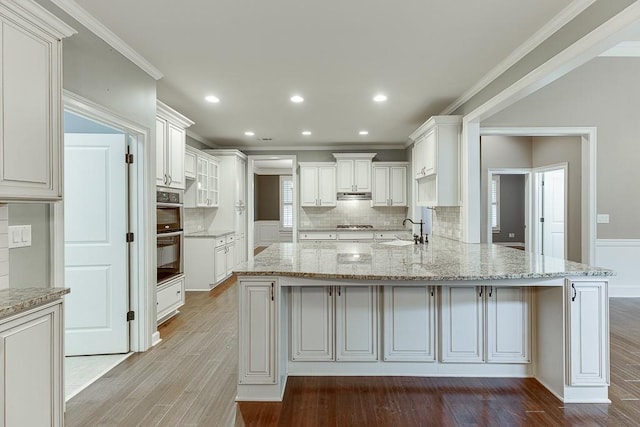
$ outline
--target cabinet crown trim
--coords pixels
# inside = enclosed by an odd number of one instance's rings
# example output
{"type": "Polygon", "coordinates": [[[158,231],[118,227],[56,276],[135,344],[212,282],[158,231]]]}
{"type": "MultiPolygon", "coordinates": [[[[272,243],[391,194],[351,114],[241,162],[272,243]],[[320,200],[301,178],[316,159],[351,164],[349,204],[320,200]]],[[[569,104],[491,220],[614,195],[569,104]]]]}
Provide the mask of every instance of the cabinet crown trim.
{"type": "Polygon", "coordinates": [[[446,116],[432,116],[417,129],[409,136],[409,143],[415,142],[432,128],[437,125],[454,125],[458,126],[461,125],[463,116],[459,115],[448,115],[446,116]]]}
{"type": "Polygon", "coordinates": [[[337,159],[372,159],[378,154],[376,153],[332,153],[333,157],[337,159]]]}
{"type": "Polygon", "coordinates": [[[21,16],[31,20],[35,24],[43,30],[58,39],[69,37],[77,33],[75,29],[68,25],[43,7],[33,1],[3,0],[0,6],[0,11],[5,8],[21,16]]]}
{"type": "Polygon", "coordinates": [[[180,125],[185,128],[189,127],[195,123],[180,113],[163,103],[159,100],[157,100],[157,115],[162,118],[180,125]]]}

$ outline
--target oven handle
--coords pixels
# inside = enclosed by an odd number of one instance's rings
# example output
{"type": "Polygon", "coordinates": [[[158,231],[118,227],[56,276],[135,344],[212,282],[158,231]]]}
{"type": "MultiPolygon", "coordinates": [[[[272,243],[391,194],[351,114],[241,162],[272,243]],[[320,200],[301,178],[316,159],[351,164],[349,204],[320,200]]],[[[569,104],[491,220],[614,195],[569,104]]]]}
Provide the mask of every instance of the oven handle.
{"type": "Polygon", "coordinates": [[[157,202],[156,205],[158,207],[169,207],[169,208],[173,207],[177,207],[182,208],[184,204],[180,203],[173,203],[157,202]]]}
{"type": "Polygon", "coordinates": [[[165,233],[157,233],[157,237],[172,237],[180,235],[183,235],[184,233],[181,229],[180,231],[176,231],[165,233]]]}

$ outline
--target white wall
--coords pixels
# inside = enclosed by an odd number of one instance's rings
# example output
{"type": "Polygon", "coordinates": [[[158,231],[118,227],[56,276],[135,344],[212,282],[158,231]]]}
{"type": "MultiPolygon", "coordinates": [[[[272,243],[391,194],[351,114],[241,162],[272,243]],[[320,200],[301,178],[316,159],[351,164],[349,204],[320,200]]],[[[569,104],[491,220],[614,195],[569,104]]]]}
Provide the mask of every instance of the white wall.
{"type": "Polygon", "coordinates": [[[8,206],[5,204],[0,204],[0,289],[4,289],[9,287],[9,263],[8,240],[8,206]]]}

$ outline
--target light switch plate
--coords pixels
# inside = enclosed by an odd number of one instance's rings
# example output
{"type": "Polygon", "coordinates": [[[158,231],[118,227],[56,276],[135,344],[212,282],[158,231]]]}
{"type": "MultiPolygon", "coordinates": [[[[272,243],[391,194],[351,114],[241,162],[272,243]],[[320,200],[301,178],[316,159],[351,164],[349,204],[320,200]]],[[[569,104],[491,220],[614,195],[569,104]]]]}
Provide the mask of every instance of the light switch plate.
{"type": "Polygon", "coordinates": [[[609,223],[610,217],[609,219],[609,214],[597,214],[597,223],[599,223],[604,224],[609,223]]]}
{"type": "Polygon", "coordinates": [[[31,246],[32,242],[31,231],[31,225],[18,225],[14,226],[9,226],[8,229],[9,240],[8,245],[9,249],[13,248],[26,247],[31,246]]]}

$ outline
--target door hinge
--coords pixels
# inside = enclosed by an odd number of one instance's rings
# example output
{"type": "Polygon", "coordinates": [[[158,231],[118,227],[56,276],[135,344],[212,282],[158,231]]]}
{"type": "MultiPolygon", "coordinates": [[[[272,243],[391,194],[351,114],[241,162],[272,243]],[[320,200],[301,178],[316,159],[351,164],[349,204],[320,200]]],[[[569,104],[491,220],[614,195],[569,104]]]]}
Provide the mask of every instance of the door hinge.
{"type": "Polygon", "coordinates": [[[131,321],[135,319],[135,312],[133,311],[128,311],[126,316],[126,320],[129,321],[131,321]]]}
{"type": "Polygon", "coordinates": [[[544,218],[540,218],[540,223],[544,223],[544,218]]]}
{"type": "Polygon", "coordinates": [[[126,242],[129,243],[134,241],[134,233],[132,232],[127,232],[126,235],[126,242]]]}
{"type": "Polygon", "coordinates": [[[128,164],[133,164],[134,160],[134,158],[133,154],[127,153],[125,155],[125,163],[128,164]]]}

